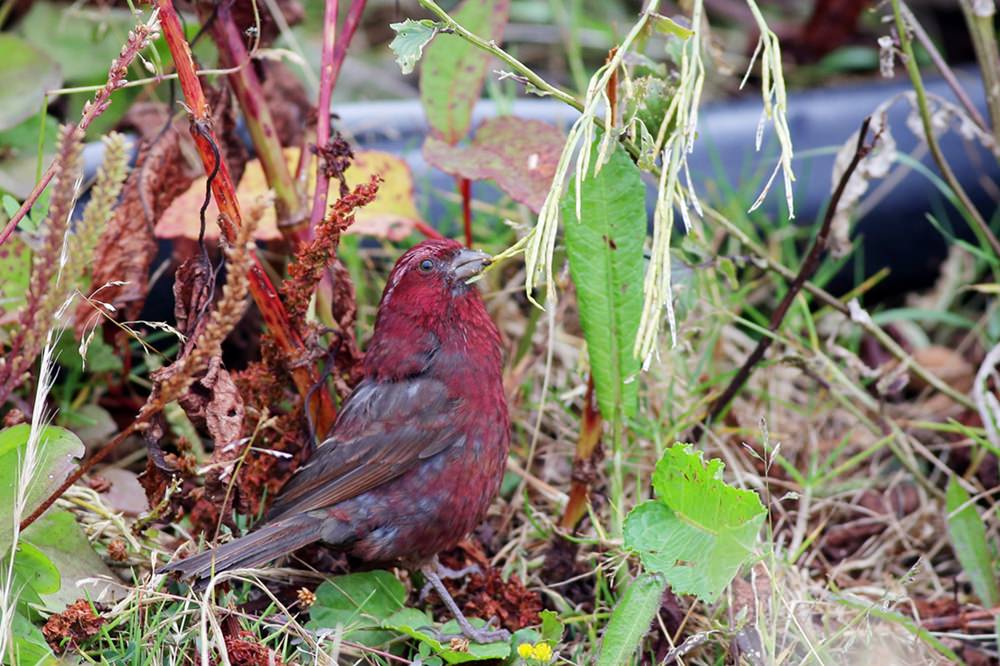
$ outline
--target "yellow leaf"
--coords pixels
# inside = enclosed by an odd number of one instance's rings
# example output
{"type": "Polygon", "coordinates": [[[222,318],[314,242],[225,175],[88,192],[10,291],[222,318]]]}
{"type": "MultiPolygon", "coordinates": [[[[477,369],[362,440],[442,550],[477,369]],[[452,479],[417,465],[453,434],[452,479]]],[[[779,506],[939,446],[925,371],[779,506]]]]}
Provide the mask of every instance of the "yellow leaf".
{"type": "MultiPolygon", "coordinates": [[[[408,236],[421,219],[414,202],[414,188],[412,174],[405,161],[389,153],[378,151],[359,151],[345,175],[349,186],[353,187],[368,181],[374,173],[384,178],[374,201],[356,212],[354,223],[346,233],[369,235],[396,241],[408,236]]],[[[205,195],[206,177],[201,177],[195,181],[189,189],[172,202],[155,227],[155,236],[162,238],[198,238],[200,226],[199,212],[205,195]]],[[[268,190],[267,183],[259,160],[250,160],[247,165],[236,191],[238,200],[244,205],[268,190]]],[[[260,221],[254,237],[258,242],[281,239],[274,210],[270,208],[260,221]]],[[[218,211],[213,200],[206,211],[206,240],[219,238],[218,211]]],[[[284,149],[285,160],[294,172],[300,153],[299,148],[284,149]]],[[[311,193],[315,184],[316,161],[312,158],[307,189],[311,193]]],[[[338,182],[332,182],[330,188],[330,206],[338,196],[338,182]]]]}

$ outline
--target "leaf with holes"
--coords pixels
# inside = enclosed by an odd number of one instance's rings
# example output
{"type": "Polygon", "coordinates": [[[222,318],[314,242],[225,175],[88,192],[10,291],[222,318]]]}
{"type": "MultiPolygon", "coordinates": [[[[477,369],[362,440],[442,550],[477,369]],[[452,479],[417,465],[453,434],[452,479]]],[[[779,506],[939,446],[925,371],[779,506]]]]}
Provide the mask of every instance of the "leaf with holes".
{"type": "Polygon", "coordinates": [[[535,212],[539,212],[550,188],[554,173],[565,142],[565,134],[556,127],[545,122],[508,116],[488,120],[479,126],[470,145],[453,145],[432,135],[424,142],[423,155],[429,163],[447,173],[471,180],[491,179],[514,200],[527,205],[535,212]]]}
{"type": "Polygon", "coordinates": [[[421,57],[426,45],[434,36],[439,28],[438,24],[429,20],[416,20],[408,19],[402,22],[390,24],[390,28],[397,34],[389,45],[404,76],[410,74],[421,57]]]}
{"type": "Polygon", "coordinates": [[[600,410],[606,419],[635,414],[639,385],[634,380],[640,369],[639,361],[632,352],[640,321],[643,299],[643,249],[647,226],[644,185],[639,170],[622,148],[616,146],[598,175],[593,173],[597,147],[595,142],[590,171],[580,185],[580,219],[577,218],[575,179],[571,184],[561,204],[571,275],[577,291],[577,298],[600,410]]]}
{"type": "Polygon", "coordinates": [[[653,486],[658,499],[643,502],[630,512],[625,523],[624,534],[626,547],[637,552],[646,570],[664,575],[674,592],[681,594],[692,594],[707,602],[714,602],[753,553],[758,533],[767,511],[755,492],[728,486],[722,479],[723,463],[716,458],[705,463],[702,453],[693,451],[690,445],[676,444],[664,453],[654,471],[653,486]]]}
{"type": "MultiPolygon", "coordinates": [[[[480,95],[491,55],[454,34],[441,34],[429,45],[424,56],[420,77],[421,101],[433,134],[451,145],[466,137],[470,126],[473,108],[480,95]]],[[[500,42],[509,15],[510,0],[465,0],[451,15],[457,23],[487,42],[500,42]]]]}

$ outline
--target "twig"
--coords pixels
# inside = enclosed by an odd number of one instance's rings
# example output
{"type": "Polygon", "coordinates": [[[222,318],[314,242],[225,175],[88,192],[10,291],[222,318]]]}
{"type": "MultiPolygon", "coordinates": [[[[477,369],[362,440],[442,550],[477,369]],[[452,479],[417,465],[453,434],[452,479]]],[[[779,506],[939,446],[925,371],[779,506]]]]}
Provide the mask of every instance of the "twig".
{"type": "Polygon", "coordinates": [[[472,247],[473,242],[472,227],[471,200],[471,181],[467,178],[460,176],[456,176],[459,192],[461,197],[462,211],[465,239],[467,247],[472,247]]]}
{"type": "Polygon", "coordinates": [[[1000,255],[1000,242],[958,181],[942,152],[934,129],[925,90],[905,20],[902,12],[900,0],[891,0],[904,63],[906,67],[916,94],[917,105],[927,143],[935,162],[949,186],[954,192],[974,227],[986,240],[995,254],[1000,255]]]}
{"type": "Polygon", "coordinates": [[[352,0],[347,16],[345,20],[340,38],[336,41],[336,45],[333,60],[333,66],[331,76],[332,84],[332,88],[335,88],[343,62],[346,56],[347,50],[360,23],[361,18],[365,9],[367,0],[352,0]]]}
{"type": "Polygon", "coordinates": [[[917,39],[928,53],[931,59],[949,86],[972,120],[985,132],[989,132],[989,128],[986,122],[957,80],[952,70],[945,61],[926,32],[908,7],[904,4],[902,10],[907,21],[917,39]]]}
{"type": "MultiPolygon", "coordinates": [[[[211,173],[218,165],[218,174],[211,180],[211,190],[220,212],[220,227],[229,243],[235,242],[242,217],[233,182],[227,165],[224,159],[216,165],[215,148],[218,144],[211,126],[208,104],[196,73],[190,50],[172,0],[157,0],[164,34],[177,69],[187,106],[192,116],[191,131],[206,173],[211,173]]],[[[265,273],[258,257],[254,255],[250,276],[250,291],[279,348],[290,362],[288,366],[299,394],[313,412],[314,421],[323,432],[331,426],[335,417],[335,409],[328,390],[324,389],[314,392],[310,401],[310,392],[317,379],[315,368],[310,364],[294,363],[305,353],[305,346],[292,324],[275,288],[265,273]]]]}
{"type": "MultiPolygon", "coordinates": [[[[79,124],[75,127],[75,133],[81,139],[92,122],[110,106],[112,93],[123,87],[127,82],[128,69],[138,55],[155,37],[159,28],[158,19],[158,12],[154,10],[147,22],[139,25],[130,31],[128,37],[117,58],[112,61],[107,81],[92,100],[85,103],[79,124]]],[[[0,234],[0,246],[7,240],[27,213],[37,201],[54,176],[58,166],[54,160],[49,166],[18,210],[9,220],[0,234]]]]}
{"type": "MultiPolygon", "coordinates": [[[[834,217],[846,186],[860,162],[871,150],[878,138],[876,133],[872,144],[866,144],[871,118],[867,117],[862,123],[855,151],[851,161],[840,178],[829,203],[822,223],[814,241],[799,270],[778,306],[771,317],[768,328],[772,333],[777,331],[795,298],[810,278],[815,274],[827,245],[834,217]]],[[[746,382],[756,364],[761,360],[775,338],[771,335],[762,336],[756,346],[721,395],[711,403],[706,418],[695,426],[692,435],[694,441],[700,440],[705,431],[706,425],[716,420],[727,407],[746,382]]]]}
{"type": "Polygon", "coordinates": [[[557,88],[546,81],[531,69],[502,49],[493,41],[487,42],[457,23],[454,19],[433,0],[418,0],[420,5],[434,14],[445,24],[445,28],[453,32],[478,48],[492,54],[512,68],[518,74],[522,76],[541,92],[551,96],[565,103],[579,111],[583,111],[584,107],[582,102],[569,93],[557,88]]]}
{"type": "MultiPolygon", "coordinates": [[[[317,160],[322,160],[323,151],[330,141],[331,124],[330,110],[334,80],[336,33],[339,0],[326,0],[325,4],[320,73],[320,88],[317,109],[317,160]]],[[[328,196],[330,174],[321,163],[317,169],[317,175],[308,232],[312,235],[325,215],[328,196]]]]}

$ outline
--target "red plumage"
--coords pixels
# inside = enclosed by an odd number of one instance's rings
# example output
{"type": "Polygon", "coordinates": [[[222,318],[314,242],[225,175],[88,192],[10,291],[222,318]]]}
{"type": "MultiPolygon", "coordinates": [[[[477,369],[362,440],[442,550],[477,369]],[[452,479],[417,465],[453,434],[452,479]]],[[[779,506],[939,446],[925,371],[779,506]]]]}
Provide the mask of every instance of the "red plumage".
{"type": "Polygon", "coordinates": [[[499,488],[509,447],[509,417],[502,381],[502,356],[499,333],[487,313],[478,290],[466,282],[490,261],[485,254],[465,249],[452,240],[430,240],[404,253],[391,272],[378,311],[374,333],[366,353],[364,378],[345,401],[331,434],[276,498],[265,520],[252,533],[206,552],[168,565],[160,571],[176,571],[203,584],[217,571],[260,565],[312,542],[323,541],[369,562],[422,566],[462,538],[482,520],[499,488]]]}

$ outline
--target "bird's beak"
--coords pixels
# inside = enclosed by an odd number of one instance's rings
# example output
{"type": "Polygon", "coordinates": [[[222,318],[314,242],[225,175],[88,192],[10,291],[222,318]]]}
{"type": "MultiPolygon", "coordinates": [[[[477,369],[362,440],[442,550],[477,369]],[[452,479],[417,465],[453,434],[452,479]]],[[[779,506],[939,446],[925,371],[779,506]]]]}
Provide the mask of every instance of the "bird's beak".
{"type": "Polygon", "coordinates": [[[487,254],[478,250],[462,249],[456,254],[451,263],[451,273],[456,280],[465,281],[481,273],[483,269],[491,263],[491,257],[487,254]]]}

